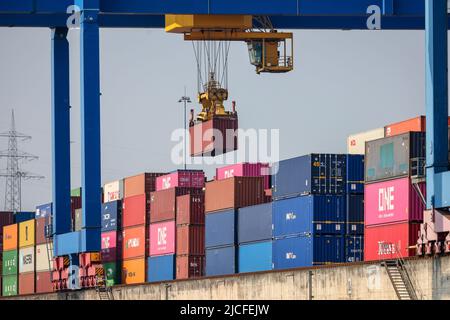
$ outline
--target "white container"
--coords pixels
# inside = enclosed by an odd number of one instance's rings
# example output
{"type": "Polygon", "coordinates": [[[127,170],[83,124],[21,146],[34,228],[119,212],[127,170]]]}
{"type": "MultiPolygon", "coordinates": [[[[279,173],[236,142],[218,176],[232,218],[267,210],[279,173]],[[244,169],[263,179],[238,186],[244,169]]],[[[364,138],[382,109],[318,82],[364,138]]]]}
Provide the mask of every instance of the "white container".
{"type": "Polygon", "coordinates": [[[21,248],[19,251],[19,273],[25,273],[34,272],[35,270],[35,249],[34,245],[29,247],[21,248]]]}
{"type": "Polygon", "coordinates": [[[103,189],[104,191],[104,203],[110,202],[122,199],[123,197],[123,180],[119,180],[105,184],[103,189]]]}
{"type": "Polygon", "coordinates": [[[354,134],[349,136],[347,140],[347,154],[365,154],[365,142],[378,139],[385,137],[385,131],[384,127],[356,134],[354,134]]]}
{"type": "Polygon", "coordinates": [[[45,244],[37,245],[36,248],[36,271],[38,272],[47,271],[51,271],[52,262],[49,260],[53,259],[53,246],[52,242],[49,242],[49,245],[45,244]]]}

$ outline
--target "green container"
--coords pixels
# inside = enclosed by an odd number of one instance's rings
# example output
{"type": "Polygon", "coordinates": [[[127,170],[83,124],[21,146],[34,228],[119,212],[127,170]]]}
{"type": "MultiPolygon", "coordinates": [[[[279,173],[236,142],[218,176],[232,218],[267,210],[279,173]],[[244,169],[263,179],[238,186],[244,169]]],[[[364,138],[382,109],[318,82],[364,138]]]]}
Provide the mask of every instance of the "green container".
{"type": "Polygon", "coordinates": [[[81,187],[73,189],[71,191],[71,196],[74,197],[81,197],[81,187]]]}
{"type": "Polygon", "coordinates": [[[18,279],[17,275],[11,275],[7,276],[2,277],[2,296],[13,296],[18,294],[18,279]]]}
{"type": "Polygon", "coordinates": [[[17,275],[18,273],[18,251],[16,250],[11,250],[9,251],[4,251],[3,253],[3,257],[2,272],[3,276],[13,275],[17,275]]]}
{"type": "Polygon", "coordinates": [[[106,278],[106,282],[107,286],[111,286],[116,285],[121,283],[121,270],[120,263],[116,262],[110,262],[108,263],[103,263],[104,268],[105,270],[106,278]]]}

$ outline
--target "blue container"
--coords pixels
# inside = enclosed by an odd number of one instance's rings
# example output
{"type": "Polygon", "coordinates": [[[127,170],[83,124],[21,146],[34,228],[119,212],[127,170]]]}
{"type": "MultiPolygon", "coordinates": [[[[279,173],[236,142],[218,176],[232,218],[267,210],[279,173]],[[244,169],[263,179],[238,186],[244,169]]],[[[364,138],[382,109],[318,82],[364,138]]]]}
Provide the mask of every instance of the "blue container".
{"type": "Polygon", "coordinates": [[[346,155],[328,154],[312,154],[281,161],[272,167],[273,195],[274,199],[279,199],[293,197],[306,194],[344,194],[346,187],[346,155]]]}
{"type": "Polygon", "coordinates": [[[345,239],[345,258],[346,262],[353,262],[364,261],[364,236],[360,235],[361,236],[346,236],[345,239]]]}
{"type": "Polygon", "coordinates": [[[228,246],[226,247],[210,249],[206,249],[206,275],[209,276],[223,275],[232,274],[236,273],[237,269],[236,258],[236,246],[228,246]]]}
{"type": "Polygon", "coordinates": [[[14,222],[17,223],[18,223],[34,219],[35,217],[35,212],[18,212],[14,214],[14,222]]]}
{"type": "Polygon", "coordinates": [[[52,203],[48,203],[48,204],[41,205],[36,207],[35,218],[37,218],[35,219],[48,217],[52,215],[52,203]]]}
{"type": "Polygon", "coordinates": [[[346,233],[349,234],[361,235],[364,234],[364,195],[349,194],[346,198],[346,233]]]}
{"type": "Polygon", "coordinates": [[[175,279],[175,255],[164,255],[162,256],[148,257],[147,270],[147,282],[154,282],[171,280],[175,279]]]}
{"type": "Polygon", "coordinates": [[[273,244],[273,269],[282,269],[304,267],[308,267],[316,265],[332,264],[344,262],[344,237],[338,236],[327,235],[325,236],[299,236],[275,240],[273,244]]]}
{"type": "Polygon", "coordinates": [[[347,194],[364,194],[364,155],[351,155],[347,155],[346,164],[347,169],[346,178],[347,179],[346,184],[346,190],[347,194]]]}
{"type": "Polygon", "coordinates": [[[233,245],[236,243],[236,225],[237,211],[233,210],[227,210],[223,211],[212,213],[207,214],[205,220],[205,248],[212,248],[233,245]]]}
{"type": "Polygon", "coordinates": [[[249,207],[245,207],[238,210],[238,243],[245,243],[254,242],[272,239],[272,203],[263,204],[249,207]]]}
{"type": "Polygon", "coordinates": [[[345,234],[345,196],[327,195],[308,195],[299,197],[281,200],[273,202],[273,234],[275,238],[280,238],[294,235],[319,234],[345,234]]]}
{"type": "Polygon", "coordinates": [[[114,231],[119,229],[121,225],[122,205],[122,201],[120,200],[106,203],[102,203],[102,232],[110,231],[114,231]]]}
{"type": "Polygon", "coordinates": [[[264,241],[255,243],[243,244],[239,246],[239,251],[238,266],[239,273],[250,272],[264,271],[272,269],[272,241],[264,241]]]}

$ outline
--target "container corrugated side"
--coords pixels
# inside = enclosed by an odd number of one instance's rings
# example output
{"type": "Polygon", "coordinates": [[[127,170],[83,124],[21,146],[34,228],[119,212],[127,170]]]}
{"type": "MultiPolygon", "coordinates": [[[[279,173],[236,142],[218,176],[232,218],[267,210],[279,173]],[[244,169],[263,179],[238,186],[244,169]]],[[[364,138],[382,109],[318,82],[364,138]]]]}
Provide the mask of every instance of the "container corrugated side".
{"type": "Polygon", "coordinates": [[[205,212],[204,193],[196,195],[190,194],[177,197],[176,202],[176,221],[178,225],[189,224],[194,224],[199,225],[205,223],[205,212]]]}
{"type": "Polygon", "coordinates": [[[233,210],[227,210],[219,212],[213,213],[206,215],[205,232],[205,247],[208,248],[218,247],[232,245],[236,244],[236,227],[237,211],[233,210]]]}
{"type": "Polygon", "coordinates": [[[362,235],[364,232],[364,194],[358,195],[360,194],[346,194],[346,233],[351,234],[362,235]]]}
{"type": "Polygon", "coordinates": [[[265,200],[263,184],[263,177],[234,177],[226,179],[213,181],[206,183],[205,194],[205,211],[206,213],[229,209],[234,209],[264,203],[265,200]]]}
{"type": "Polygon", "coordinates": [[[205,225],[183,225],[177,226],[176,245],[176,255],[205,255],[205,225]]]}
{"type": "Polygon", "coordinates": [[[273,196],[275,200],[285,198],[294,197],[307,194],[344,194],[346,187],[346,155],[336,154],[311,154],[281,161],[272,166],[272,172],[273,196]]]}
{"type": "Polygon", "coordinates": [[[149,256],[148,261],[147,278],[148,282],[154,282],[171,280],[175,279],[175,255],[162,255],[164,256],[150,257],[149,256]]]}
{"type": "Polygon", "coordinates": [[[51,279],[51,271],[45,271],[41,272],[37,272],[36,275],[36,293],[50,293],[54,291],[53,289],[53,285],[51,279]]]}
{"type": "Polygon", "coordinates": [[[259,205],[241,208],[238,211],[238,243],[244,243],[260,241],[272,239],[272,203],[268,203],[259,205]]]}
{"type": "Polygon", "coordinates": [[[143,194],[140,195],[128,197],[123,200],[122,223],[122,228],[124,228],[141,225],[148,223],[148,219],[147,218],[150,214],[150,199],[149,195],[143,194]]]}
{"type": "Polygon", "coordinates": [[[270,169],[269,164],[265,163],[237,163],[239,164],[230,165],[222,167],[216,169],[216,179],[221,180],[237,176],[264,177],[264,189],[270,189],[270,169]]]}
{"type": "Polygon", "coordinates": [[[122,280],[123,284],[133,284],[144,283],[146,279],[146,275],[147,269],[146,264],[147,258],[139,258],[137,259],[128,259],[123,261],[122,268],[122,280]]]}
{"type": "Polygon", "coordinates": [[[181,279],[196,278],[204,276],[205,272],[205,255],[197,256],[192,256],[185,255],[181,256],[176,256],[176,279],[181,279]]]}
{"type": "Polygon", "coordinates": [[[118,200],[102,204],[102,232],[113,231],[117,230],[121,228],[122,219],[122,200],[118,200]]]}
{"type": "Polygon", "coordinates": [[[345,240],[345,262],[357,262],[364,261],[364,236],[362,235],[346,235],[345,240]]]}
{"type": "Polygon", "coordinates": [[[268,241],[264,241],[260,242],[243,244],[239,245],[238,268],[239,273],[252,272],[264,271],[272,269],[272,240],[268,241]]]}
{"type": "Polygon", "coordinates": [[[294,235],[305,234],[345,234],[345,197],[333,195],[308,195],[299,197],[286,199],[273,202],[273,234],[275,238],[280,238],[294,235]]]}
{"type": "Polygon", "coordinates": [[[375,140],[385,137],[385,128],[378,128],[369,131],[358,133],[351,135],[347,138],[347,154],[365,154],[365,142],[375,140]]]}
{"type": "Polygon", "coordinates": [[[19,286],[19,295],[23,295],[36,293],[35,292],[35,275],[34,271],[29,273],[19,274],[19,280],[18,278],[19,286]]]}
{"type": "Polygon", "coordinates": [[[347,178],[346,183],[346,194],[360,194],[364,193],[364,155],[352,155],[350,154],[346,156],[346,165],[347,169],[346,178],[347,178]]]}
{"type": "Polygon", "coordinates": [[[124,178],[124,198],[145,194],[156,191],[156,178],[167,173],[144,173],[135,176],[124,178]]]}
{"type": "Polygon", "coordinates": [[[157,256],[162,255],[175,254],[176,236],[176,229],[175,220],[170,220],[172,221],[167,221],[158,223],[154,223],[150,224],[148,240],[150,241],[148,255],[151,256],[157,256]]]}
{"type": "Polygon", "coordinates": [[[237,273],[237,263],[236,259],[237,253],[237,249],[234,245],[218,248],[210,249],[206,249],[206,276],[214,276],[232,274],[237,273]]]}
{"type": "Polygon", "coordinates": [[[416,165],[413,161],[423,161],[426,155],[425,144],[425,132],[409,132],[404,134],[371,141],[366,144],[365,173],[365,182],[370,183],[413,175],[413,170],[416,165]]]}
{"type": "Polygon", "coordinates": [[[161,176],[156,179],[156,191],[159,191],[177,187],[188,188],[203,188],[205,183],[205,173],[201,170],[177,170],[177,171],[161,176]]]}

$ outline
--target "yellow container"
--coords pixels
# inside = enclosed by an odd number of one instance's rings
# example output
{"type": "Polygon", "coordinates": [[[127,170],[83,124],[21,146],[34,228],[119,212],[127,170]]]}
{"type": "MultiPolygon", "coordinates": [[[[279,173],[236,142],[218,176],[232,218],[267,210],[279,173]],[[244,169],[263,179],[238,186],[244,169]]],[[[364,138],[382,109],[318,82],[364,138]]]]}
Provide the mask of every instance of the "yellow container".
{"type": "Polygon", "coordinates": [[[19,223],[19,247],[21,248],[29,246],[33,246],[35,243],[35,221],[34,219],[19,223]]]}
{"type": "Polygon", "coordinates": [[[196,30],[215,29],[235,29],[242,30],[251,29],[253,26],[251,15],[165,15],[165,22],[166,25],[165,30],[166,32],[179,33],[191,32],[194,28],[196,30]]]}

